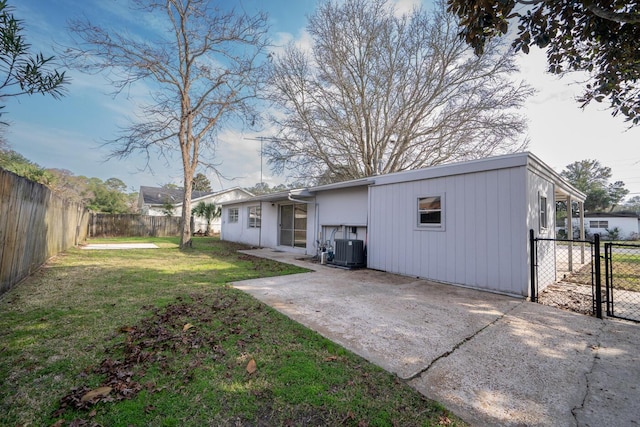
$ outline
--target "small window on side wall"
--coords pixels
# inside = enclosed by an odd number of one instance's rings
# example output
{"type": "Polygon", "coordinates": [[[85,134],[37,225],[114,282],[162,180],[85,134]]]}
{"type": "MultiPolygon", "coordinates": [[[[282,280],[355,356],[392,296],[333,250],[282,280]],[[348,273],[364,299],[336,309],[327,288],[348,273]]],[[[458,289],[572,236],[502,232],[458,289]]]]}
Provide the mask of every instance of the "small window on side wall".
{"type": "Polygon", "coordinates": [[[442,229],[444,224],[443,221],[443,197],[439,195],[437,196],[431,196],[418,198],[417,226],[423,228],[442,229]]]}
{"type": "Polygon", "coordinates": [[[260,206],[253,206],[248,208],[248,227],[251,228],[260,228],[261,226],[261,210],[260,206]]]}
{"type": "Polygon", "coordinates": [[[239,214],[239,209],[237,208],[229,208],[228,215],[228,222],[231,223],[236,223],[238,222],[239,214]]]}
{"type": "Polygon", "coordinates": [[[548,228],[548,213],[547,198],[544,196],[540,196],[539,199],[539,212],[540,210],[539,221],[540,231],[544,230],[548,228]]]}

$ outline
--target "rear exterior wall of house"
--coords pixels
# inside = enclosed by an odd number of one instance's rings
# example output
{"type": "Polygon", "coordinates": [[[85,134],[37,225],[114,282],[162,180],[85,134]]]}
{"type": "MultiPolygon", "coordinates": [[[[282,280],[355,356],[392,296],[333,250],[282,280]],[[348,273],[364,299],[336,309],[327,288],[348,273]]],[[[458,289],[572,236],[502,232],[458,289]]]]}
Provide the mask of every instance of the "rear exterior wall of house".
{"type": "Polygon", "coordinates": [[[368,267],[375,269],[514,295],[528,295],[527,243],[527,166],[515,167],[375,186],[370,187],[368,267]],[[441,224],[420,224],[419,201],[433,197],[441,199],[441,224]]]}

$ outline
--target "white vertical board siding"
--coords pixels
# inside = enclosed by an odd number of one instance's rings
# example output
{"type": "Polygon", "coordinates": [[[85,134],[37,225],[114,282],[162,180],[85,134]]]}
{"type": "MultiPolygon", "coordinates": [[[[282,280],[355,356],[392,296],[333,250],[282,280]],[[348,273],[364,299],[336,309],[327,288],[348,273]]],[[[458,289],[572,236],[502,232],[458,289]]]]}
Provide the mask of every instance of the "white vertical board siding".
{"type": "Polygon", "coordinates": [[[315,241],[321,233],[323,243],[331,239],[332,231],[337,228],[337,232],[333,235],[334,239],[344,238],[364,240],[366,247],[369,243],[367,234],[368,216],[368,186],[355,187],[317,192],[316,197],[318,219],[314,219],[314,223],[309,222],[308,236],[311,240],[311,245],[308,249],[314,251],[307,254],[315,253],[315,241]],[[355,234],[351,233],[349,227],[357,227],[355,234]],[[318,232],[312,232],[316,226],[318,232]]]}
{"type": "Polygon", "coordinates": [[[246,205],[240,203],[236,204],[223,206],[222,213],[222,225],[221,240],[257,245],[258,235],[253,236],[253,233],[248,232],[247,228],[246,205]],[[229,210],[233,208],[238,208],[238,222],[229,223],[229,210]]]}
{"type": "MultiPolygon", "coordinates": [[[[554,184],[547,179],[530,170],[527,175],[528,179],[527,190],[528,188],[528,196],[527,227],[526,231],[528,236],[529,230],[534,229],[534,237],[547,238],[555,238],[555,197],[554,184]],[[547,207],[548,221],[546,229],[540,229],[540,196],[547,197],[547,207]]],[[[541,241],[537,243],[538,285],[538,290],[542,291],[547,285],[556,282],[556,244],[552,241],[541,241]]],[[[531,249],[529,243],[527,246],[527,266],[530,262],[530,253],[531,249]]],[[[530,288],[531,278],[529,273],[528,278],[529,291],[525,294],[530,296],[530,288]]]]}
{"type": "Polygon", "coordinates": [[[221,239],[255,246],[274,247],[277,245],[278,215],[277,205],[272,206],[271,202],[262,202],[261,228],[248,228],[248,209],[253,206],[259,206],[261,202],[245,202],[236,204],[223,206],[222,213],[221,239]],[[239,208],[238,222],[234,223],[228,223],[229,208],[239,208]]]}
{"type": "MultiPolygon", "coordinates": [[[[354,226],[359,225],[364,227],[367,223],[367,214],[368,192],[366,185],[361,187],[357,187],[318,192],[316,195],[316,202],[319,206],[319,225],[350,225],[354,226]]],[[[310,209],[314,205],[309,205],[310,209]]]]}
{"type": "Polygon", "coordinates": [[[278,206],[276,203],[266,202],[262,202],[262,212],[261,225],[260,246],[275,248],[278,242],[279,216],[278,206]]]}
{"type": "Polygon", "coordinates": [[[526,213],[527,207],[526,166],[510,168],[374,186],[370,187],[370,210],[368,262],[370,268],[512,294],[522,295],[527,286],[526,237],[526,213]],[[417,198],[441,194],[444,199],[444,231],[422,230],[417,227],[417,198]]]}
{"type": "Polygon", "coordinates": [[[317,200],[312,203],[307,203],[307,234],[305,254],[310,255],[315,255],[317,250],[316,241],[318,238],[318,225],[316,221],[317,207],[317,200]]]}

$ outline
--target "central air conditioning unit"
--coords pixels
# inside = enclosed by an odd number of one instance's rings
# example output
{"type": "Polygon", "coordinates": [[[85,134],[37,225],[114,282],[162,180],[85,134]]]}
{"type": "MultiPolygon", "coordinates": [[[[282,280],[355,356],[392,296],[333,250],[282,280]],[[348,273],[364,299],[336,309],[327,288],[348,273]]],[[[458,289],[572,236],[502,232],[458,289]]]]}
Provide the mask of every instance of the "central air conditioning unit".
{"type": "Polygon", "coordinates": [[[335,239],[335,246],[334,257],[332,263],[338,265],[349,267],[365,267],[366,263],[364,249],[364,244],[363,240],[335,239]]]}

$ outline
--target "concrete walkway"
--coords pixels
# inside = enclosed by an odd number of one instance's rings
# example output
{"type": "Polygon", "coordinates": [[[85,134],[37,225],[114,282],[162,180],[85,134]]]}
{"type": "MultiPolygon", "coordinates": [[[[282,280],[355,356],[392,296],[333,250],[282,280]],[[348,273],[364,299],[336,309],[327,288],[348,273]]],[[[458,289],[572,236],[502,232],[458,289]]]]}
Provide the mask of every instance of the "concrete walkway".
{"type": "Polygon", "coordinates": [[[369,270],[344,270],[300,260],[293,254],[261,249],[243,252],[302,266],[316,271],[309,273],[237,282],[232,285],[247,292],[297,321],[398,376],[424,395],[440,402],[472,425],[545,426],[640,426],[640,325],[616,320],[602,320],[504,296],[369,270]]]}
{"type": "Polygon", "coordinates": [[[81,249],[88,250],[112,250],[135,249],[156,249],[160,247],[152,243],[108,243],[106,244],[88,244],[80,247],[81,249]]]}

